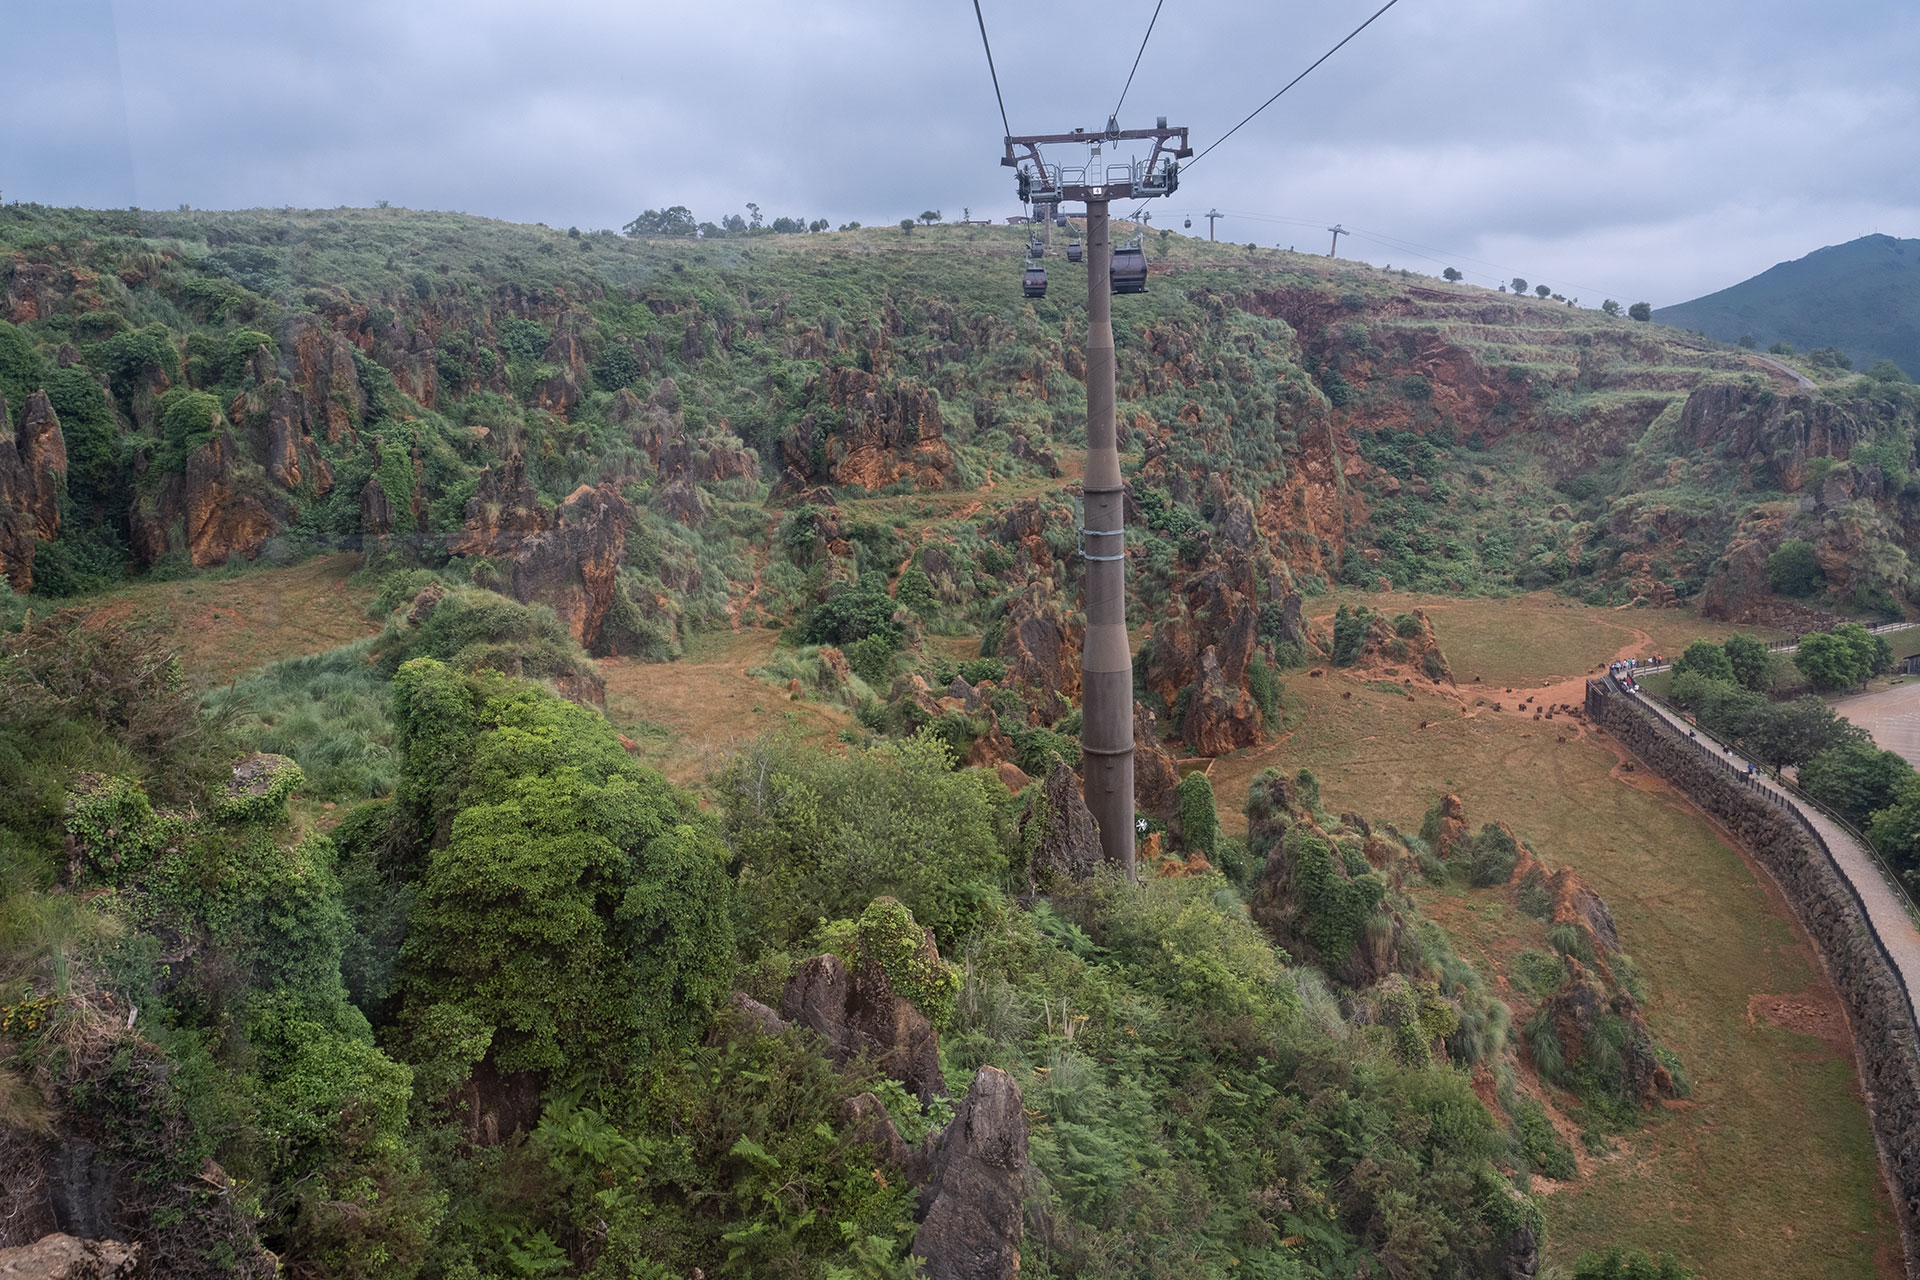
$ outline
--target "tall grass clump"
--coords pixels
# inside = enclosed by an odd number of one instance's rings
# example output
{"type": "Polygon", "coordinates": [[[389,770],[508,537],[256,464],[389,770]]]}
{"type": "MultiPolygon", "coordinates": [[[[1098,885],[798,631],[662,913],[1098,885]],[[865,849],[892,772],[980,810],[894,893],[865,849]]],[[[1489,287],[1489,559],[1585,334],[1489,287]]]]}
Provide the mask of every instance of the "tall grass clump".
{"type": "Polygon", "coordinates": [[[397,773],[389,682],[371,659],[372,638],[320,654],[276,663],[253,676],[208,695],[208,709],[233,716],[236,733],[257,749],[294,758],[306,775],[306,793],[317,798],[344,802],[390,795],[397,773]]]}

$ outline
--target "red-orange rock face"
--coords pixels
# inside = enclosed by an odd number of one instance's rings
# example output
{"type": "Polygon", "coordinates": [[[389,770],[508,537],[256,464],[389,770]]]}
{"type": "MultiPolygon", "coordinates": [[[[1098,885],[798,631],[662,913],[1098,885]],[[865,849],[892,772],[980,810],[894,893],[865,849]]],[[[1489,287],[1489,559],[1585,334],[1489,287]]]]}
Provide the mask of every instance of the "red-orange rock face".
{"type": "Polygon", "coordinates": [[[36,391],[28,397],[16,435],[15,446],[24,484],[22,492],[26,511],[32,518],[36,537],[44,541],[51,541],[58,537],[61,521],[60,500],[63,493],[67,466],[65,441],[57,418],[44,391],[36,391]]]}
{"type": "Polygon", "coordinates": [[[516,454],[497,469],[488,467],[466,509],[466,522],[450,549],[457,555],[491,558],[507,571],[512,595],[523,603],[541,602],[551,606],[581,646],[597,651],[602,645],[602,628],[614,600],[632,512],[614,485],[582,486],[554,510],[546,511],[525,475],[523,460],[516,454]]]}
{"type": "Polygon", "coordinates": [[[796,491],[816,482],[860,486],[872,491],[906,480],[921,489],[949,488],[958,462],[945,438],[937,398],[930,389],[907,379],[891,384],[878,375],[852,366],[828,369],[824,388],[827,404],[844,415],[844,427],[829,430],[816,425],[810,414],[780,448],[786,468],[781,491],[796,491]]]}
{"type": "Polygon", "coordinates": [[[187,549],[195,567],[212,567],[225,564],[235,553],[253,560],[281,526],[256,496],[239,490],[236,483],[236,448],[231,433],[221,433],[189,457],[181,488],[187,549]]]}
{"type": "Polygon", "coordinates": [[[36,541],[57,538],[60,526],[60,502],[67,468],[64,438],[45,394],[37,391],[28,398],[17,435],[11,428],[6,403],[0,398],[0,570],[17,593],[31,590],[36,541]]]}

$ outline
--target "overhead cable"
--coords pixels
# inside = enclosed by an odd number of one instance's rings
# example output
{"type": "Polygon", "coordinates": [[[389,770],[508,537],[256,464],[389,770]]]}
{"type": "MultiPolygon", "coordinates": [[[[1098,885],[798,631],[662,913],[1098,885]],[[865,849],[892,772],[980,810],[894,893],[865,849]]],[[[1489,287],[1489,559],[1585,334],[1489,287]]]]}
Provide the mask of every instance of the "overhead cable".
{"type": "Polygon", "coordinates": [[[974,6],[996,96],[1003,122],[1004,136],[1011,137],[1011,131],[999,83],[979,1],[974,0],[974,6]]]}
{"type": "Polygon", "coordinates": [[[1151,17],[1136,57],[1116,106],[1111,114],[1113,118],[1117,118],[1145,50],[1164,0],[1157,0],[1155,9],[1151,17]]]}
{"type": "Polygon", "coordinates": [[[1187,163],[1185,167],[1189,169],[1271,105],[1396,4],[1399,0],[1388,0],[1382,7],[1272,96],[1187,163]]]}

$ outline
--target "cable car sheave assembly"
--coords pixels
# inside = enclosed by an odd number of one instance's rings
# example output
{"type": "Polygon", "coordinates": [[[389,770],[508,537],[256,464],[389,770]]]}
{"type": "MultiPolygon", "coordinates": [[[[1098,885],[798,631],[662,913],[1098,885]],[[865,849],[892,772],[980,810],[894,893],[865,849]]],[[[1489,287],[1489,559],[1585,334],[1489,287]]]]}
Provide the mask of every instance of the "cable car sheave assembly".
{"type": "MultiPolygon", "coordinates": [[[[1098,826],[1104,860],[1136,879],[1132,659],[1126,631],[1124,489],[1119,463],[1115,417],[1115,354],[1111,313],[1111,296],[1144,292],[1148,268],[1140,236],[1115,250],[1110,239],[1110,202],[1172,195],[1179,183],[1179,161],[1192,154],[1186,127],[1170,127],[1162,116],[1151,130],[1121,130],[1113,117],[1104,131],[1005,137],[1004,166],[1016,169],[1020,199],[1058,213],[1061,203],[1086,204],[1085,237],[1068,243],[1068,261],[1085,261],[1088,273],[1088,323],[1085,350],[1088,452],[1083,481],[1084,525],[1080,530],[1085,571],[1086,628],[1082,658],[1082,706],[1083,796],[1098,826]],[[1098,159],[1104,142],[1152,141],[1148,159],[1103,163],[1098,159]],[[1045,162],[1040,147],[1081,146],[1093,148],[1093,164],[1065,167],[1045,162]]],[[[1031,245],[1021,283],[1024,297],[1045,297],[1046,283],[1041,246],[1031,245]]]]}

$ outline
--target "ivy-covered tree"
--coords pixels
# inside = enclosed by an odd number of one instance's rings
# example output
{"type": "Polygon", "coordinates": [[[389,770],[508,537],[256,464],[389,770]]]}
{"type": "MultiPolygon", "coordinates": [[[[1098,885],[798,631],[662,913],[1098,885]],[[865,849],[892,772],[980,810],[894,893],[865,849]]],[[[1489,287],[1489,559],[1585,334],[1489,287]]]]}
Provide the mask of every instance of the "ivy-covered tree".
{"type": "Polygon", "coordinates": [[[432,658],[407,662],[395,676],[408,771],[443,796],[448,777],[460,780],[446,842],[428,856],[400,964],[401,1023],[414,1054],[437,1083],[456,1084],[484,1056],[500,1073],[560,1072],[579,1077],[620,1070],[646,1051],[682,1040],[701,1026],[726,989],[732,961],[731,897],[720,846],[682,795],[628,757],[603,718],[534,686],[460,675],[432,658]],[[419,708],[457,706],[464,697],[471,709],[454,733],[433,732],[419,708]]]}

